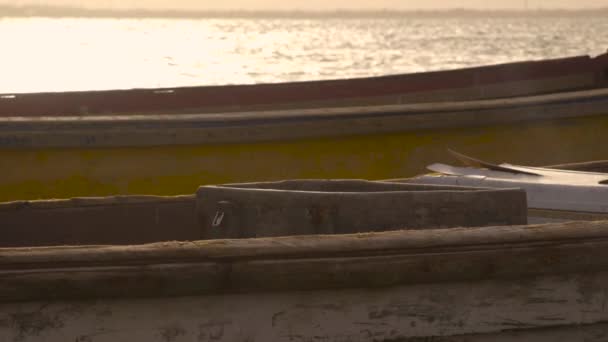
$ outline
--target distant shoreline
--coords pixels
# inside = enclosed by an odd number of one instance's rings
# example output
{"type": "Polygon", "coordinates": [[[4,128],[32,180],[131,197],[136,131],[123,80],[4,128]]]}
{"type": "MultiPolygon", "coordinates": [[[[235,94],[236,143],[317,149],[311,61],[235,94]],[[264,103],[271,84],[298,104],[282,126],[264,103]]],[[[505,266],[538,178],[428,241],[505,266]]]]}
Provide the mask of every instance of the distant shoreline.
{"type": "Polygon", "coordinates": [[[188,11],[184,10],[148,10],[142,9],[120,10],[93,9],[69,7],[41,6],[16,6],[0,5],[0,18],[46,17],[53,18],[182,18],[186,19],[207,18],[376,18],[380,17],[391,18],[407,17],[412,18],[457,17],[470,17],[474,18],[487,17],[560,17],[566,16],[571,17],[608,17],[608,7],[604,8],[584,10],[552,9],[506,10],[487,10],[453,9],[435,11],[429,10],[335,10],[321,11],[299,10],[231,10],[188,11]]]}

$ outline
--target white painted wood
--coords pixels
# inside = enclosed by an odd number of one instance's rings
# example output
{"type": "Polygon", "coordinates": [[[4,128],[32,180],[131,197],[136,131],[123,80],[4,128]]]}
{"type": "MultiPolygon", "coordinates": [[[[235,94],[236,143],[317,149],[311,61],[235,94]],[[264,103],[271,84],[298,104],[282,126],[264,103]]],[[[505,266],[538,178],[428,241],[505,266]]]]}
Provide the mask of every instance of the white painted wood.
{"type": "Polygon", "coordinates": [[[450,185],[496,188],[523,188],[527,193],[528,208],[587,212],[594,213],[608,213],[608,185],[599,183],[608,179],[607,174],[585,172],[522,167],[505,164],[499,166],[516,170],[537,173],[538,176],[467,167],[457,167],[441,164],[434,164],[428,167],[432,171],[441,173],[420,176],[412,179],[408,182],[413,183],[450,185]]]}

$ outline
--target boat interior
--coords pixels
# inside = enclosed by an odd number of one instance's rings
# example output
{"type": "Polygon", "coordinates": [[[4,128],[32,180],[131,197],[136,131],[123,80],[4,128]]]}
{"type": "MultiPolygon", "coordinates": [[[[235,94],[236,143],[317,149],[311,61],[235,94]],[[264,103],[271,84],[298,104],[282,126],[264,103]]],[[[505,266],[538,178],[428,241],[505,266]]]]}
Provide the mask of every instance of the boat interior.
{"type": "MultiPolygon", "coordinates": [[[[193,241],[211,238],[241,238],[248,234],[231,235],[226,233],[210,234],[210,217],[215,213],[228,211],[220,205],[228,199],[240,206],[231,216],[244,217],[254,211],[254,217],[243,218],[240,222],[259,222],[258,227],[275,226],[275,230],[271,235],[262,233],[246,237],[352,233],[348,229],[353,225],[361,226],[360,232],[377,230],[416,229],[456,226],[472,226],[525,223],[525,194],[516,190],[504,190],[352,180],[334,181],[299,180],[292,181],[238,184],[200,187],[196,195],[170,196],[125,196],[8,202],[0,204],[0,219],[3,223],[0,236],[0,247],[22,247],[76,245],[131,245],[170,241],[193,241]],[[404,217],[395,214],[396,206],[402,206],[403,201],[413,201],[423,213],[404,217]],[[327,224],[333,227],[340,225],[336,220],[341,219],[342,231],[327,230],[317,231],[321,221],[331,219],[327,224]],[[497,196],[496,202],[515,201],[515,205],[510,207],[493,205],[486,200],[497,196]],[[310,221],[313,225],[296,230],[289,226],[298,226],[301,221],[310,221]],[[371,205],[382,212],[374,216],[366,211],[371,205]],[[287,212],[286,206],[300,210],[302,215],[287,212]],[[391,228],[380,229],[382,223],[388,220],[392,222],[391,228]],[[402,227],[398,222],[409,222],[409,227],[402,227]],[[348,211],[353,205],[357,205],[356,212],[348,211]],[[383,208],[378,204],[379,200],[387,203],[383,208]],[[464,198],[454,200],[457,192],[464,198]],[[287,221],[281,223],[279,217],[286,217],[287,221]],[[441,203],[444,207],[438,208],[436,203],[441,203]],[[395,202],[395,194],[401,202],[395,202]],[[422,195],[426,198],[414,199],[422,195]]],[[[255,224],[248,223],[236,228],[242,231],[252,230],[255,224]]]]}
{"type": "MultiPolygon", "coordinates": [[[[0,203],[0,220],[2,224],[0,238],[0,248],[77,245],[133,245],[169,241],[193,241],[205,239],[209,237],[202,222],[200,203],[206,201],[204,187],[197,194],[174,196],[124,196],[23,201],[0,203]]],[[[410,179],[395,179],[382,182],[356,181],[358,180],[326,182],[312,181],[291,181],[226,185],[231,189],[243,189],[266,190],[272,193],[279,193],[283,190],[305,193],[366,194],[377,192],[408,192],[428,193],[433,191],[468,190],[462,187],[404,184],[410,179]]],[[[528,222],[532,216],[541,216],[547,218],[546,222],[553,222],[551,218],[561,221],[575,220],[608,220],[608,214],[541,210],[528,208],[528,222]]],[[[591,162],[554,165],[550,167],[569,170],[608,173],[608,161],[595,161],[591,162]]]]}

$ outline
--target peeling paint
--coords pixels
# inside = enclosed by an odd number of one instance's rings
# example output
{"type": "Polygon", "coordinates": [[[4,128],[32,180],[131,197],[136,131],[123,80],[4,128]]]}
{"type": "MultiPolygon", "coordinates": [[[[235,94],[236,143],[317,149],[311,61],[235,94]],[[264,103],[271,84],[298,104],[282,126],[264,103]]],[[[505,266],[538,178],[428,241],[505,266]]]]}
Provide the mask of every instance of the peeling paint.
{"type": "Polygon", "coordinates": [[[10,314],[12,324],[17,332],[16,341],[21,341],[26,339],[26,337],[33,336],[39,336],[48,330],[55,329],[59,329],[64,327],[64,322],[57,316],[53,316],[40,312],[25,312],[23,313],[14,313],[10,314]]]}
{"type": "Polygon", "coordinates": [[[176,341],[179,337],[184,336],[186,333],[185,329],[178,324],[173,324],[165,327],[163,327],[159,329],[159,333],[162,338],[165,342],[172,342],[176,341]]]}

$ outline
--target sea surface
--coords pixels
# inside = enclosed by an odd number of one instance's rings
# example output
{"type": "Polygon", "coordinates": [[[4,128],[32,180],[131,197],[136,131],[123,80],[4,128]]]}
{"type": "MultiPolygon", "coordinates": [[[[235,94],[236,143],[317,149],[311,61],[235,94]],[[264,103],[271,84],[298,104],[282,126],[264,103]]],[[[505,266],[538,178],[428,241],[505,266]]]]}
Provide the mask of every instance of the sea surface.
{"type": "Polygon", "coordinates": [[[146,87],[162,87],[294,81],[345,78],[459,68],[513,61],[563,57],[584,54],[596,55],[608,51],[608,20],[600,17],[587,18],[578,16],[542,17],[462,17],[454,16],[417,18],[413,16],[371,17],[350,18],[333,17],[307,18],[297,17],[169,19],[0,18],[0,93],[81,90],[146,87]]]}

